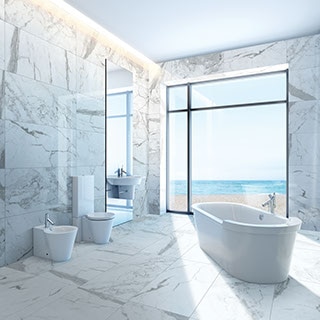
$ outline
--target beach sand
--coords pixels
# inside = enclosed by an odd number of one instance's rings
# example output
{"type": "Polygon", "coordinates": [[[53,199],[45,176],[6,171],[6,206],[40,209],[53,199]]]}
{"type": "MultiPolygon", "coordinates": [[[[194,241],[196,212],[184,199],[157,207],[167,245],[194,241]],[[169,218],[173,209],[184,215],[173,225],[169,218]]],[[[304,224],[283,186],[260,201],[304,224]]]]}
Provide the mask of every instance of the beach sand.
{"type": "MultiPolygon", "coordinates": [[[[244,204],[267,211],[268,209],[267,207],[263,208],[261,204],[269,199],[267,194],[258,194],[254,195],[250,194],[246,195],[241,195],[193,195],[193,203],[206,202],[232,202],[244,204]]],[[[171,210],[184,211],[186,210],[186,195],[177,195],[175,196],[171,196],[170,206],[169,209],[171,210]]],[[[278,215],[286,216],[286,195],[280,194],[276,194],[276,204],[275,213],[280,214],[278,215]]]]}

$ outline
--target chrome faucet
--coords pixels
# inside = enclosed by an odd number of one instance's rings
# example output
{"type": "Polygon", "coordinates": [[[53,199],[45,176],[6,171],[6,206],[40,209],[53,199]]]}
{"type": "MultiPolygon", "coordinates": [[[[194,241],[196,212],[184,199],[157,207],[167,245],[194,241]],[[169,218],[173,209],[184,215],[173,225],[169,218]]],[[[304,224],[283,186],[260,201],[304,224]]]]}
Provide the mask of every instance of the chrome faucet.
{"type": "Polygon", "coordinates": [[[127,172],[123,169],[123,165],[120,170],[120,168],[119,168],[113,173],[116,173],[118,177],[123,177],[123,174],[127,174],[127,172]]]}
{"type": "Polygon", "coordinates": [[[270,213],[274,213],[274,210],[276,206],[276,194],[274,193],[268,195],[269,199],[262,204],[262,207],[268,206],[269,208],[270,213]]]}
{"type": "Polygon", "coordinates": [[[49,213],[46,213],[45,216],[45,228],[48,228],[50,224],[51,225],[54,225],[54,223],[49,217],[49,213]]]}

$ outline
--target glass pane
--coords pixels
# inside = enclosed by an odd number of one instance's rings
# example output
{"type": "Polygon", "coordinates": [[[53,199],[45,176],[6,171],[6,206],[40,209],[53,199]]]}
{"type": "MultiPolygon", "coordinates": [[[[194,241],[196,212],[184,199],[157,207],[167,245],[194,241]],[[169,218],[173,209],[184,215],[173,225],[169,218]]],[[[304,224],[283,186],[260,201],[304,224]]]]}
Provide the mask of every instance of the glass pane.
{"type": "Polygon", "coordinates": [[[113,175],[117,168],[121,168],[122,164],[126,169],[127,159],[127,133],[126,118],[109,118],[107,126],[107,146],[108,150],[107,155],[107,175],[113,175]]]}
{"type": "Polygon", "coordinates": [[[187,113],[183,112],[184,113],[173,113],[169,115],[169,134],[170,136],[169,147],[169,206],[168,210],[187,211],[187,113]]]}
{"type": "Polygon", "coordinates": [[[107,117],[121,115],[126,115],[127,109],[127,98],[125,93],[121,93],[119,94],[108,95],[107,98],[107,117]]]}
{"type": "Polygon", "coordinates": [[[178,87],[170,87],[168,90],[169,111],[176,110],[187,109],[187,86],[180,86],[178,87]]]}
{"type": "Polygon", "coordinates": [[[282,101],[286,100],[286,73],[278,73],[276,74],[262,75],[256,76],[233,79],[229,79],[209,82],[201,84],[192,85],[192,108],[197,108],[243,104],[272,101],[282,101]]]}
{"type": "Polygon", "coordinates": [[[286,210],[286,110],[286,103],[265,106],[245,107],[198,111],[192,112],[192,203],[218,201],[224,201],[242,203],[262,209],[261,204],[268,199],[268,194],[275,192],[277,196],[277,206],[275,212],[286,216],[286,210]]]}

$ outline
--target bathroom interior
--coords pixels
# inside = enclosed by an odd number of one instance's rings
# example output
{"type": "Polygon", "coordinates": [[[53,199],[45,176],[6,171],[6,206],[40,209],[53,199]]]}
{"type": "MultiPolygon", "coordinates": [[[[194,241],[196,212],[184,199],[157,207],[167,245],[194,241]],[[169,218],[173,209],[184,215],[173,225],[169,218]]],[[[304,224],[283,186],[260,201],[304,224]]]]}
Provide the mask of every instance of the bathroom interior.
{"type": "MultiPolygon", "coordinates": [[[[152,61],[72,7],[78,1],[42,0],[0,0],[0,319],[12,320],[89,318],[106,320],[165,319],[195,320],[208,319],[319,319],[320,313],[320,130],[320,26],[303,35],[204,52],[195,52],[175,58],[152,61]],[[168,137],[170,117],[179,116],[180,110],[170,109],[170,103],[182,102],[181,91],[188,99],[188,92],[202,92],[201,84],[221,83],[226,79],[247,79],[270,74],[284,79],[285,95],[260,104],[284,106],[283,131],[286,146],[282,148],[284,161],[285,195],[277,194],[275,210],[284,205],[281,219],[301,222],[300,230],[296,230],[289,272],[283,279],[269,282],[247,281],[235,276],[212,257],[201,241],[192,211],[192,197],[185,197],[181,210],[171,199],[169,180],[182,168],[187,171],[188,162],[201,163],[201,159],[193,157],[186,151],[173,153],[168,137]],[[69,236],[73,231],[72,240],[64,238],[57,248],[66,250],[62,257],[54,258],[48,239],[56,234],[69,236]],[[105,240],[95,241],[93,225],[103,224],[108,231],[105,240]],[[169,157],[170,152],[176,157],[176,168],[169,157]],[[181,154],[189,161],[179,162],[181,154]],[[66,241],[71,241],[73,245],[67,249],[66,241]]],[[[268,192],[258,199],[259,209],[258,220],[267,219],[271,214],[272,200],[265,208],[260,205],[269,199],[268,192]]],[[[268,125],[271,143],[261,145],[275,154],[277,136],[272,136],[276,120],[272,119],[268,125]]],[[[278,261],[284,256],[280,244],[274,252],[278,261]]],[[[189,173],[183,188],[191,189],[189,173]]],[[[246,195],[247,205],[252,205],[250,195],[246,195]]],[[[314,14],[319,13],[319,5],[315,3],[314,14]]],[[[264,149],[261,158],[270,159],[264,149]]]]}

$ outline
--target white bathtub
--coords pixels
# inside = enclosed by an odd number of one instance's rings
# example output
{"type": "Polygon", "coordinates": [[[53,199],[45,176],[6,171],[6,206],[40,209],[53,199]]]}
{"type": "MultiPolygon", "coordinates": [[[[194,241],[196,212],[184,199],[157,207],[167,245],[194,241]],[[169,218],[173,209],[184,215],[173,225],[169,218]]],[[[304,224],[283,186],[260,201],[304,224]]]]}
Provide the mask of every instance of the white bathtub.
{"type": "Polygon", "coordinates": [[[277,283],[286,280],[288,276],[292,253],[296,235],[301,225],[301,220],[297,218],[286,218],[266,212],[262,210],[240,204],[219,202],[217,203],[199,203],[192,206],[194,214],[197,231],[200,247],[224,269],[230,274],[239,279],[250,282],[259,283],[277,283]]]}

